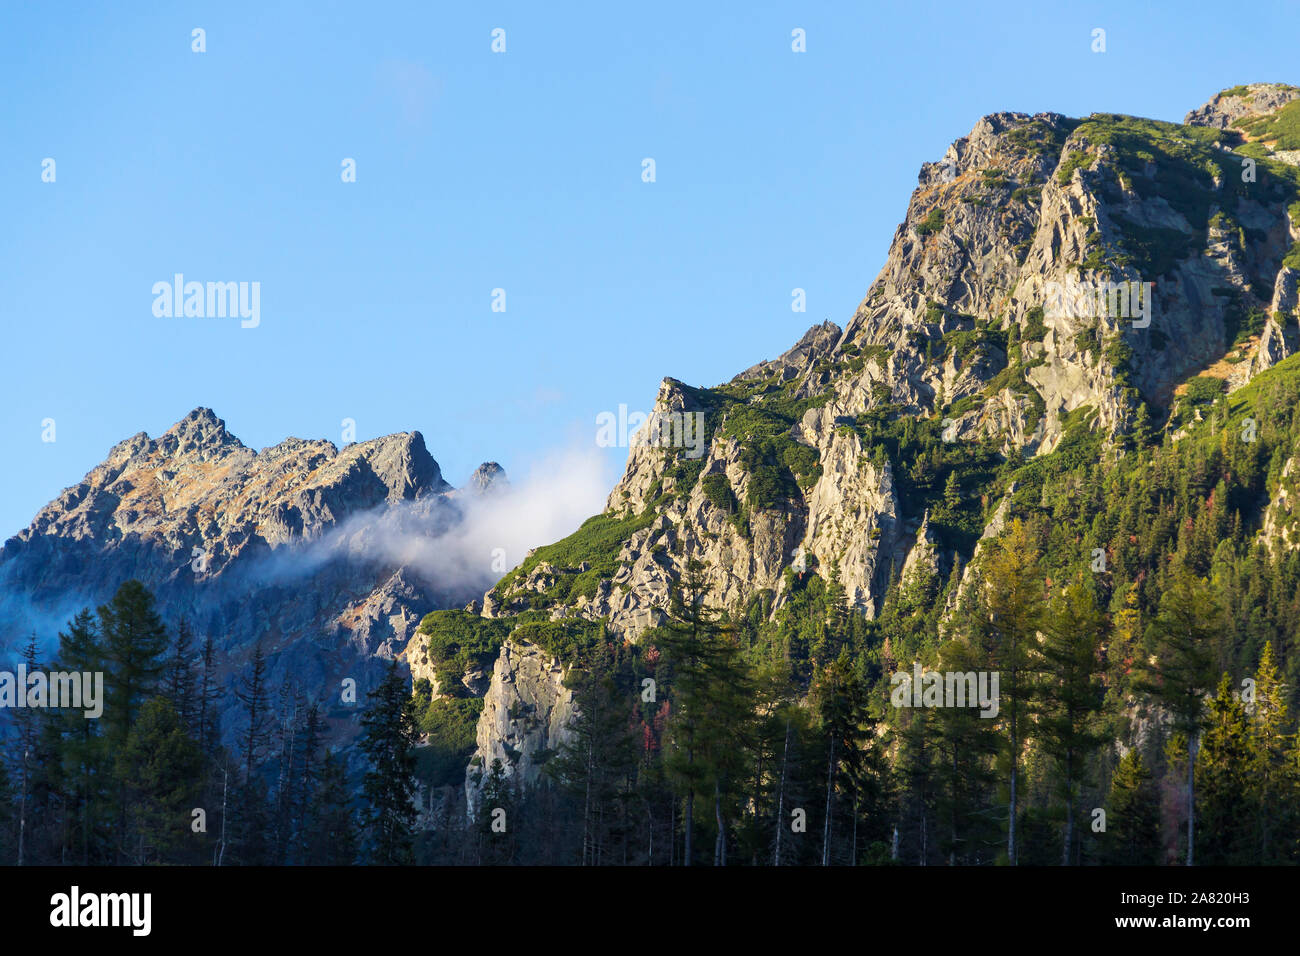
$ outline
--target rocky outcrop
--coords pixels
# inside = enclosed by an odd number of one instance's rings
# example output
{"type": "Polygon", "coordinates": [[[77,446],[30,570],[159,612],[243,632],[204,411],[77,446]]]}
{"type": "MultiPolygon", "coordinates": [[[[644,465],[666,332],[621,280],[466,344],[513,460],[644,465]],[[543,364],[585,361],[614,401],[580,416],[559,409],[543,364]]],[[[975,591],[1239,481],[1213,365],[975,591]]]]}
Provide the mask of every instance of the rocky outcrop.
{"type": "Polygon", "coordinates": [[[509,484],[505,470],[497,462],[484,462],[472,474],[466,485],[467,489],[480,494],[492,491],[500,491],[509,484]]]}
{"type": "Polygon", "coordinates": [[[1269,83],[1257,83],[1226,90],[1216,95],[1204,105],[1189,112],[1184,119],[1184,124],[1206,126],[1226,130],[1231,128],[1241,120],[1272,113],[1294,99],[1300,98],[1300,88],[1285,84],[1269,83]]]}
{"type": "Polygon", "coordinates": [[[494,667],[477,730],[477,749],[469,767],[465,787],[468,812],[472,818],[479,812],[484,790],[495,762],[500,762],[505,782],[518,791],[535,784],[544,765],[570,737],[569,727],[575,712],[572,692],[564,684],[564,667],[536,646],[508,641],[502,646],[494,667]]]}

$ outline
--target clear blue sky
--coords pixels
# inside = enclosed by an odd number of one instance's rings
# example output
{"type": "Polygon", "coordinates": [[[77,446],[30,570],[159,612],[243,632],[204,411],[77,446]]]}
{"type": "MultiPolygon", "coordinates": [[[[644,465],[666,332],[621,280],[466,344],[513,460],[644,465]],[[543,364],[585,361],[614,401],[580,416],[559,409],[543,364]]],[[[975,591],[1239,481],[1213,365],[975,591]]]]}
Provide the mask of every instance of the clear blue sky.
{"type": "MultiPolygon", "coordinates": [[[[193,5],[6,3],[0,11],[0,218],[0,315],[4,320],[0,540],[24,527],[39,508],[101,460],[116,441],[144,429],[155,437],[194,406],[209,406],[255,449],[292,435],[340,440],[340,420],[355,418],[358,439],[418,428],[450,481],[459,485],[482,459],[516,472],[551,449],[594,442],[599,411],[649,408],[662,376],[711,385],[785,349],[816,321],[846,322],[880,266],[923,161],[932,160],[991,111],[1125,112],[1175,121],[1227,85],[1263,80],[1297,81],[1297,3],[736,3],[569,4],[289,3],[225,1],[193,5]],[[179,272],[194,280],[261,282],[261,326],[243,330],[236,319],[155,318],[151,287],[179,272]],[[807,289],[807,313],[790,311],[792,288],[807,289]],[[344,157],[356,159],[357,183],[339,181],[344,157]],[[1093,27],[1107,30],[1105,54],[1090,51],[1093,27]],[[642,158],[655,158],[657,182],[641,182],[642,158]],[[206,53],[191,52],[192,28],[206,30],[206,53]],[[807,53],[791,52],[793,28],[806,30],[807,53]],[[491,52],[491,31],[506,30],[506,54],[491,52]],[[43,158],[56,160],[56,183],[41,183],[43,158]],[[506,313],[491,311],[492,289],[506,289],[506,313]],[[56,442],[41,442],[43,418],[56,419],[56,442]]],[[[627,450],[605,453],[615,474],[627,450]]]]}

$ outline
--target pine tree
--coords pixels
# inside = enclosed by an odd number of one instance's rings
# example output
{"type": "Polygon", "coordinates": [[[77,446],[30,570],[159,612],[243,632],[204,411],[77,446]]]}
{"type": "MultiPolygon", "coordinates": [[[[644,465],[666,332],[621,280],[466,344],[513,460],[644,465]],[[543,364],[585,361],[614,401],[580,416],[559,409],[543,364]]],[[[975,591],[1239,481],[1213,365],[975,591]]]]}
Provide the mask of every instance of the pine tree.
{"type": "Polygon", "coordinates": [[[484,781],[477,818],[477,834],[480,850],[479,863],[489,865],[502,865],[514,862],[514,836],[517,823],[517,796],[499,758],[494,758],[484,781]]]}
{"type": "Polygon", "coordinates": [[[314,866],[343,866],[355,864],[357,855],[357,838],[355,821],[350,806],[351,801],[342,759],[335,754],[326,754],[320,764],[319,784],[313,794],[306,817],[304,836],[303,863],[314,866]]]}
{"type": "Polygon", "coordinates": [[[267,786],[259,772],[267,759],[272,727],[272,716],[267,685],[267,665],[260,642],[255,646],[251,669],[241,679],[235,695],[247,713],[247,728],[242,735],[244,772],[233,791],[233,826],[228,828],[232,862],[248,865],[264,865],[270,862],[270,827],[267,786]]]}
{"type": "Polygon", "coordinates": [[[272,717],[269,700],[269,691],[266,684],[267,666],[260,641],[255,647],[251,669],[241,681],[235,697],[244,705],[248,716],[248,725],[243,737],[245,767],[244,776],[246,781],[252,779],[255,771],[266,758],[272,730],[272,717]]]}
{"type": "MultiPolygon", "coordinates": [[[[968,707],[944,707],[933,711],[926,724],[930,736],[929,749],[934,762],[934,818],[940,846],[949,865],[980,863],[988,849],[996,846],[996,822],[992,814],[990,793],[994,785],[994,761],[1002,745],[995,721],[982,716],[979,708],[968,707]]],[[[962,640],[952,640],[941,648],[940,671],[954,673],[988,672],[992,665],[974,648],[962,640]]]]}
{"type": "Polygon", "coordinates": [[[1019,810],[1020,761],[1029,728],[1029,714],[1034,692],[1034,674],[1039,669],[1036,634],[1043,624],[1044,608],[1042,577],[1038,567],[1039,553],[1037,542],[1021,521],[1016,518],[1009,532],[986,562],[984,570],[984,592],[982,596],[985,619],[981,622],[992,665],[999,673],[1000,695],[999,717],[1007,736],[1009,806],[1008,812],[1007,855],[1009,865],[1017,865],[1016,823],[1019,810]]]}
{"type": "MultiPolygon", "coordinates": [[[[100,720],[86,718],[84,710],[69,709],[61,712],[58,719],[61,741],[58,747],[66,787],[64,841],[65,859],[78,859],[83,866],[100,861],[106,837],[111,799],[105,788],[110,769],[105,740],[100,732],[100,720]]],[[[59,635],[58,661],[60,670],[88,674],[102,673],[105,666],[95,619],[88,609],[82,609],[59,635]]]]}
{"type": "Polygon", "coordinates": [[[1286,688],[1274,659],[1272,642],[1265,642],[1255,676],[1253,713],[1251,722],[1252,740],[1252,778],[1255,792],[1256,835],[1259,856],[1254,863],[1283,863],[1291,860],[1290,849],[1279,835],[1297,832],[1299,817],[1296,808],[1296,769],[1287,762],[1288,745],[1292,736],[1285,732],[1289,722],[1286,688]]]}
{"type": "Polygon", "coordinates": [[[1109,865],[1155,865],[1160,862],[1161,848],[1159,794],[1150,773],[1135,747],[1122,757],[1112,777],[1107,805],[1106,828],[1103,840],[1102,861],[1109,865]]]}
{"type": "Polygon", "coordinates": [[[1077,582],[1068,587],[1052,604],[1041,651],[1044,664],[1044,679],[1041,685],[1041,704],[1037,727],[1042,748],[1055,762],[1057,788],[1065,806],[1062,863],[1069,866],[1073,857],[1077,802],[1085,779],[1088,761],[1105,739],[1096,731],[1095,720],[1103,701],[1103,690],[1099,676],[1101,666],[1099,654],[1105,622],[1090,588],[1077,582]]]}
{"type": "Polygon", "coordinates": [[[114,748],[123,747],[140,708],[157,690],[166,665],[165,657],[169,644],[168,634],[155,608],[155,599],[139,580],[130,580],[121,585],[109,603],[99,607],[100,631],[106,667],[106,704],[104,716],[107,737],[114,748]]]}
{"type": "Polygon", "coordinates": [[[220,734],[219,715],[216,704],[220,697],[220,692],[217,685],[215,646],[211,635],[207,635],[204,640],[201,656],[201,662],[197,687],[197,738],[205,754],[211,755],[215,752],[220,734]]]}
{"type": "Polygon", "coordinates": [[[821,862],[823,866],[831,865],[837,790],[852,790],[854,780],[866,782],[861,775],[865,762],[865,752],[874,727],[874,722],[868,712],[866,696],[846,654],[842,654],[838,660],[823,669],[814,683],[811,693],[813,704],[821,724],[827,755],[821,862]],[[848,773],[841,779],[841,765],[847,765],[848,773]]]}
{"type": "Polygon", "coordinates": [[[363,782],[363,792],[367,804],[363,824],[368,840],[367,852],[370,864],[397,865],[413,863],[413,828],[416,817],[413,749],[417,738],[409,687],[394,661],[382,681],[369,697],[369,705],[362,718],[363,734],[360,745],[370,764],[363,782]]]}
{"type": "MultiPolygon", "coordinates": [[[[98,608],[100,637],[105,665],[106,699],[103,719],[106,745],[112,753],[120,753],[126,746],[140,708],[156,693],[165,669],[169,637],[155,606],[155,599],[139,580],[129,580],[120,586],[109,603],[98,608]]],[[[130,782],[115,774],[117,795],[116,832],[118,861],[129,859],[131,849],[124,844],[132,811],[130,782]]]]}
{"type": "Polygon", "coordinates": [[[1204,743],[1197,756],[1197,774],[1201,782],[1197,798],[1198,814],[1202,822],[1201,839],[1202,861],[1211,864],[1228,865],[1248,863],[1255,849],[1248,826],[1256,818],[1250,807],[1252,761],[1250,731],[1243,703],[1234,692],[1229,675],[1225,671],[1220,681],[1216,695],[1210,703],[1204,729],[1204,743]]]}
{"type": "Polygon", "coordinates": [[[627,784],[635,773],[637,736],[631,720],[635,698],[627,685],[620,686],[620,674],[611,646],[602,641],[592,659],[570,673],[569,685],[574,695],[575,714],[569,726],[569,736],[545,767],[545,771],[581,808],[582,836],[581,865],[599,865],[610,861],[607,857],[614,821],[622,817],[621,805],[631,797],[627,784]]]}
{"type": "Polygon", "coordinates": [[[671,747],[664,763],[670,779],[684,799],[684,865],[693,865],[696,796],[713,798],[716,828],[714,863],[725,863],[726,845],[725,801],[741,778],[740,756],[750,741],[750,679],[734,639],[734,630],[704,608],[707,592],[701,563],[692,559],[672,592],[671,621],[653,635],[654,643],[663,649],[672,673],[671,690],[672,712],[669,724],[671,747]]]}
{"type": "Polygon", "coordinates": [[[116,772],[130,791],[128,830],[123,841],[131,864],[140,865],[156,862],[185,862],[193,860],[198,844],[191,840],[191,812],[197,804],[203,757],[169,700],[158,696],[143,704],[123,750],[117,756],[116,772]]]}
{"type": "Polygon", "coordinates": [[[167,662],[163,683],[163,694],[172,704],[185,727],[193,729],[196,725],[196,702],[195,697],[196,677],[194,669],[194,635],[186,619],[182,618],[178,625],[170,656],[167,662]]]}
{"type": "MultiPolygon", "coordinates": [[[[17,811],[17,866],[23,866],[29,862],[29,850],[34,819],[34,781],[40,765],[38,745],[40,733],[38,710],[26,707],[17,710],[13,719],[16,729],[16,739],[13,751],[18,790],[17,811]]],[[[28,675],[38,671],[36,636],[33,632],[23,649],[22,660],[28,675]]]]}
{"type": "Polygon", "coordinates": [[[1158,613],[1150,628],[1155,647],[1154,664],[1145,664],[1134,687],[1156,699],[1172,715],[1174,731],[1184,735],[1187,742],[1187,865],[1193,865],[1195,840],[1195,774],[1197,742],[1203,719],[1203,697],[1211,685],[1216,644],[1220,630],[1220,609],[1204,580],[1179,567],[1161,596],[1158,613]]]}

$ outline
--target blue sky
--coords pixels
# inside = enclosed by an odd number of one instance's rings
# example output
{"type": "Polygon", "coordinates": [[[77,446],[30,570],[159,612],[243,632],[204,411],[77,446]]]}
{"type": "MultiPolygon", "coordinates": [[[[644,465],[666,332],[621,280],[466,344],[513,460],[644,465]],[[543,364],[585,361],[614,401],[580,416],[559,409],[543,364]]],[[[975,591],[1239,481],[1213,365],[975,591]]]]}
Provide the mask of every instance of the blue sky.
{"type": "MultiPolygon", "coordinates": [[[[40,507],[102,460],[114,442],[142,430],[155,437],[195,406],[210,406],[246,444],[259,449],[291,435],[341,440],[341,420],[355,419],[358,440],[418,428],[453,484],[490,458],[516,473],[556,449],[593,446],[600,411],[648,410],[664,375],[709,386],[785,349],[815,322],[846,322],[880,267],[920,170],[989,111],[1124,112],[1174,121],[1224,87],[1258,80],[1299,81],[1294,46],[1300,9],[1295,3],[1178,3],[712,4],[223,3],[203,4],[5,4],[0,14],[0,216],[0,307],[5,400],[0,405],[0,445],[5,451],[0,539],[21,530],[40,507]],[[156,318],[151,286],[180,272],[190,280],[260,282],[260,326],[244,329],[237,319],[156,318]],[[791,312],[793,288],[806,289],[807,313],[791,312]],[[356,160],[357,182],[340,182],[343,158],[356,160]],[[792,29],[806,30],[807,53],[791,52],[792,29]],[[193,28],[206,31],[206,53],[191,52],[193,28]],[[1095,27],[1106,29],[1106,53],[1091,52],[1095,27]],[[491,52],[493,29],[505,29],[506,53],[491,52]],[[55,159],[56,182],[41,182],[44,158],[55,159]],[[656,182],[642,182],[643,158],[655,159],[656,182]],[[491,311],[495,288],[506,290],[506,312],[491,311]],[[45,418],[55,419],[55,442],[41,441],[45,418]]],[[[602,451],[612,482],[627,449],[602,451]]]]}

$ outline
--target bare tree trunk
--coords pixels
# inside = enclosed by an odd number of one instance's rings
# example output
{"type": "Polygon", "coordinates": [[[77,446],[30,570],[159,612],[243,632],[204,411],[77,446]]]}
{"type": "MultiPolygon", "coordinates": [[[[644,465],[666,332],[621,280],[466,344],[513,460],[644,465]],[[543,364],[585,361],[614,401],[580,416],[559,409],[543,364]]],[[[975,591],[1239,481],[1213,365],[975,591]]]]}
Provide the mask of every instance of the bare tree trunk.
{"type": "Polygon", "coordinates": [[[827,791],[824,827],[824,832],[822,866],[829,866],[830,847],[833,787],[835,759],[835,741],[833,733],[830,738],[827,791]]]}
{"type": "Polygon", "coordinates": [[[588,754],[585,795],[583,826],[583,865],[588,865],[589,855],[593,855],[592,851],[591,822],[591,785],[593,773],[593,766],[594,758],[593,754],[594,742],[588,741],[588,754]]]}
{"type": "Polygon", "coordinates": [[[1071,866],[1071,849],[1073,841],[1074,807],[1073,778],[1073,755],[1068,753],[1066,761],[1066,785],[1067,789],[1066,804],[1066,815],[1062,866],[1071,866]]]}
{"type": "Polygon", "coordinates": [[[221,828],[215,862],[216,867],[220,867],[223,861],[226,837],[227,798],[228,776],[228,766],[223,763],[223,783],[221,813],[222,817],[221,828]]]}
{"type": "Polygon", "coordinates": [[[854,803],[854,812],[850,861],[850,865],[856,867],[857,865],[857,840],[859,799],[855,792],[854,803]]]}
{"type": "Polygon", "coordinates": [[[1188,752],[1188,792],[1187,796],[1188,830],[1187,866],[1194,866],[1194,823],[1195,809],[1194,786],[1194,769],[1197,747],[1196,733],[1189,733],[1188,752]]]}
{"type": "Polygon", "coordinates": [[[784,826],[784,786],[786,774],[790,733],[790,722],[787,718],[786,732],[783,752],[780,782],[778,793],[778,802],[776,816],[776,833],[774,857],[774,866],[781,866],[781,849],[784,826]]]}
{"type": "Polygon", "coordinates": [[[30,750],[25,744],[23,753],[22,774],[22,782],[20,802],[18,849],[17,866],[24,866],[25,844],[26,807],[29,784],[29,773],[28,769],[30,750]]]}
{"type": "Polygon", "coordinates": [[[715,780],[715,820],[717,827],[717,836],[715,842],[714,866],[726,866],[726,838],[725,825],[722,813],[720,787],[719,781],[715,780]]]}
{"type": "Polygon", "coordinates": [[[1018,749],[1017,719],[1013,712],[1011,724],[1011,757],[1008,850],[1008,859],[1009,865],[1016,866],[1016,827],[1017,793],[1018,749]]]}

